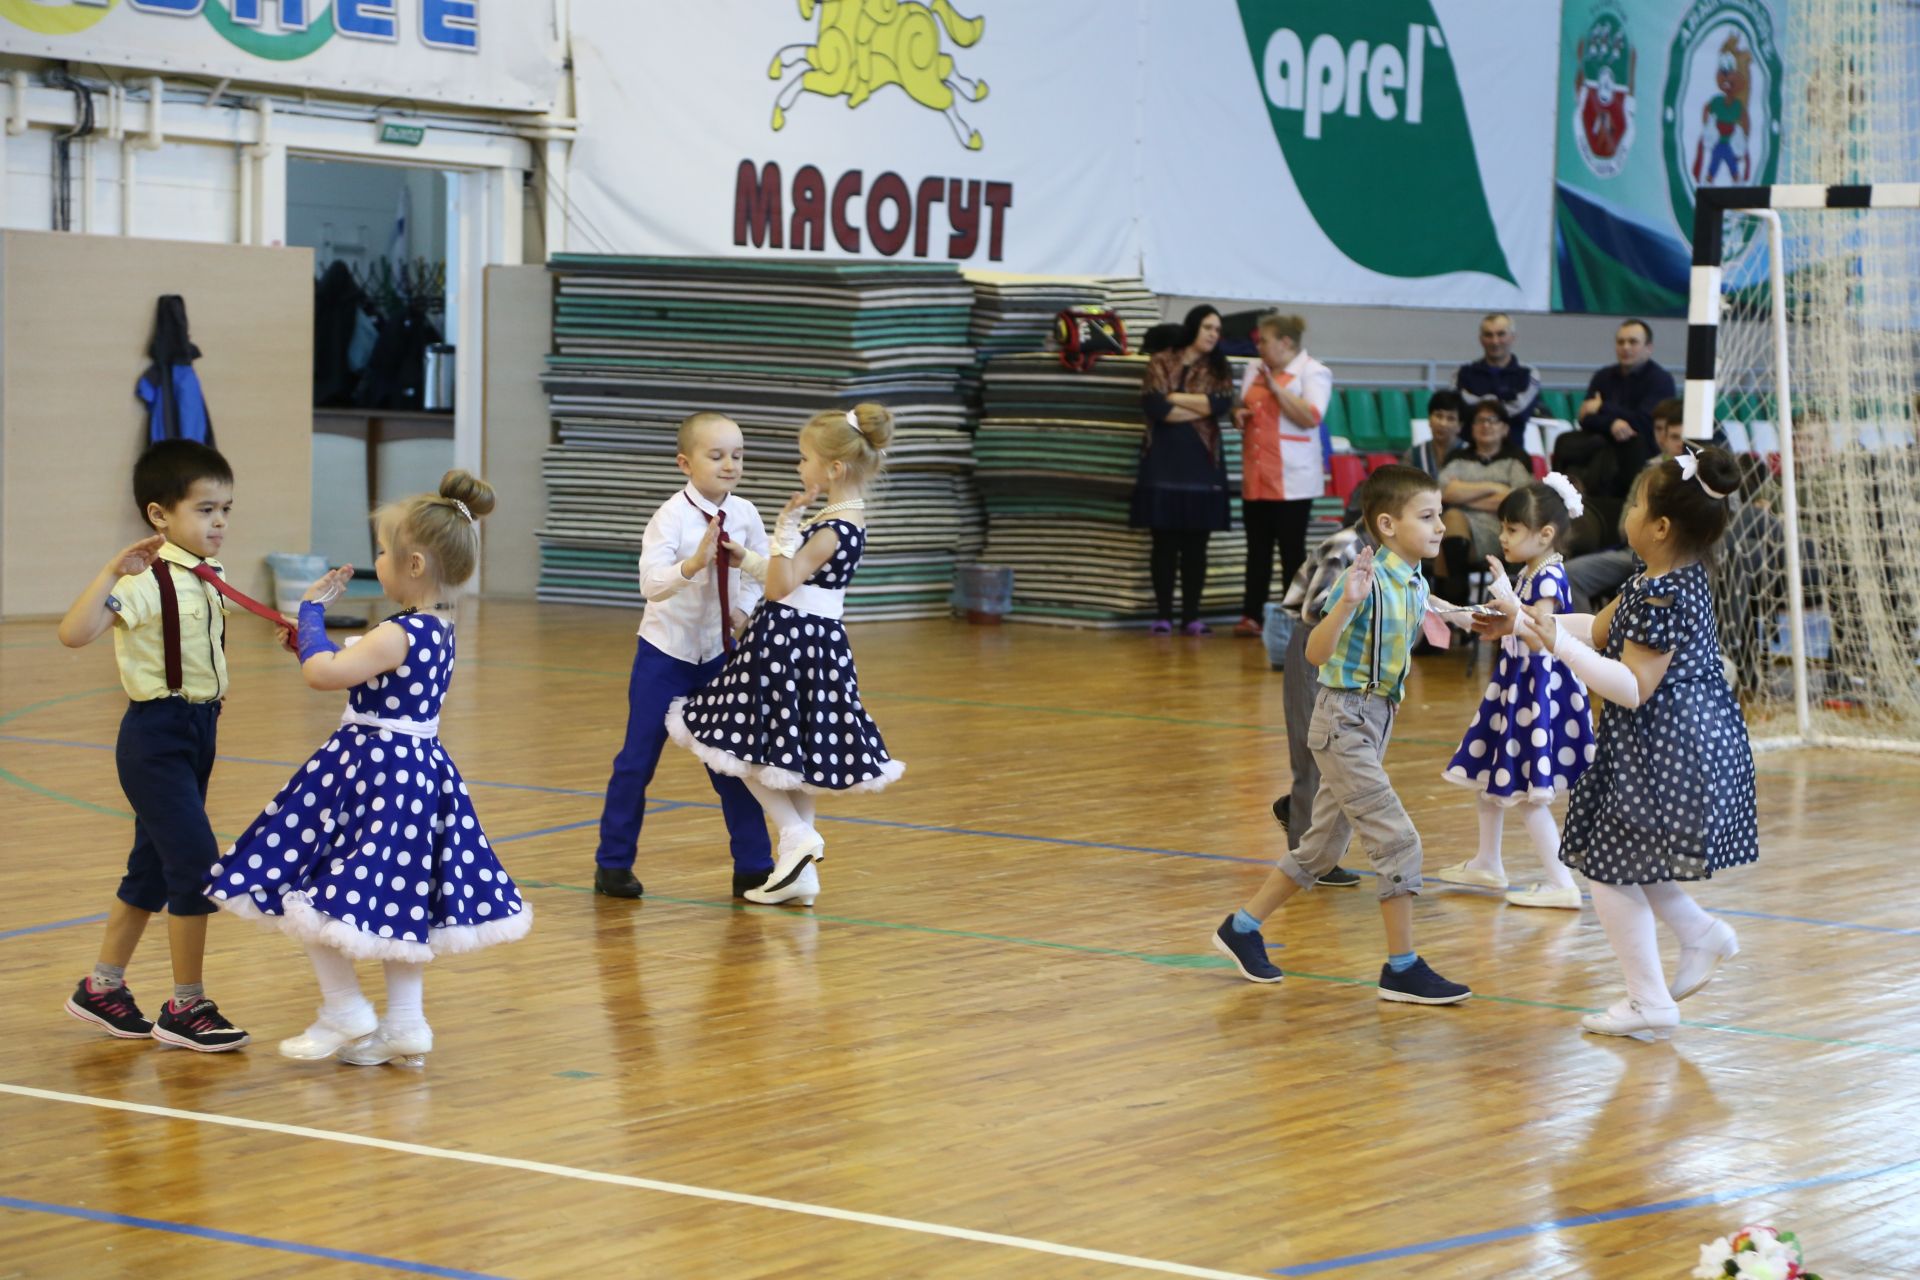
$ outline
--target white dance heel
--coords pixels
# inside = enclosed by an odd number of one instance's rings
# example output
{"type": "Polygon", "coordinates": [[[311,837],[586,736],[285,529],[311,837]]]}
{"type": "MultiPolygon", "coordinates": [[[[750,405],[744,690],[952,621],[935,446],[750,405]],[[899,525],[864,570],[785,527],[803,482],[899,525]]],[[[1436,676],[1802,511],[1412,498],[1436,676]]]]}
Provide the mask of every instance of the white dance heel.
{"type": "Polygon", "coordinates": [[[341,1061],[357,1066],[375,1066],[390,1063],[398,1066],[418,1068],[424,1065],[424,1055],[432,1050],[433,1037],[430,1027],[422,1023],[416,1026],[399,1029],[390,1028],[383,1024],[376,1027],[373,1032],[340,1049],[337,1054],[341,1061]]]}
{"type": "MultiPolygon", "coordinates": [[[[782,835],[777,852],[775,866],[764,883],[756,889],[749,890],[743,895],[747,900],[763,904],[775,904],[799,897],[801,892],[789,893],[804,872],[815,862],[823,859],[825,847],[822,838],[810,828],[799,828],[782,835]]],[[[811,892],[817,895],[818,885],[816,876],[811,892]]]]}
{"type": "Polygon", "coordinates": [[[1646,1042],[1670,1039],[1679,1021],[1677,1008],[1672,1006],[1660,1009],[1648,1009],[1637,1000],[1627,999],[1600,1013],[1584,1015],[1580,1025],[1585,1032],[1601,1035],[1627,1037],[1646,1042]]]}
{"type": "Polygon", "coordinates": [[[785,888],[770,891],[764,886],[746,892],[745,897],[750,901],[768,905],[789,904],[807,907],[813,906],[819,894],[820,882],[816,864],[810,860],[785,888]]]}
{"type": "Polygon", "coordinates": [[[368,1036],[378,1028],[377,1014],[372,1004],[362,998],[356,1007],[344,1013],[329,1016],[324,1013],[300,1035],[281,1040],[278,1047],[280,1054],[291,1059],[310,1061],[331,1057],[343,1046],[368,1036]]]}
{"type": "Polygon", "coordinates": [[[1669,991],[1676,1003],[1696,993],[1710,982],[1722,961],[1738,954],[1740,949],[1736,932],[1725,921],[1716,919],[1708,936],[1701,947],[1683,947],[1680,952],[1675,977],[1669,991]]]}

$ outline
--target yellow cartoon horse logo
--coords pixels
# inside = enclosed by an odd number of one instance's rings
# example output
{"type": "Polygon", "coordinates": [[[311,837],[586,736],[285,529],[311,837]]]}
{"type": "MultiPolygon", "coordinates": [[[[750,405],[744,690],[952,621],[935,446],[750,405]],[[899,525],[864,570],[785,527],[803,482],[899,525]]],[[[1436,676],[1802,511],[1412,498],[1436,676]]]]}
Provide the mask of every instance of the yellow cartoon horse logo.
{"type": "Polygon", "coordinates": [[[982,136],[959,115],[956,100],[981,101],[988,93],[986,82],[969,79],[956,71],[952,57],[942,51],[942,33],[960,48],[971,48],[981,37],[985,19],[962,17],[947,0],[797,0],[802,19],[811,20],[817,7],[820,19],[815,43],[786,45],[775,54],[769,70],[770,79],[779,80],[797,68],[806,68],[779,89],[772,115],[772,129],[783,129],[787,112],[804,92],[831,98],[845,96],[849,107],[858,108],[878,90],[896,84],[921,105],[944,114],[962,144],[973,151],[982,148],[982,136]]]}

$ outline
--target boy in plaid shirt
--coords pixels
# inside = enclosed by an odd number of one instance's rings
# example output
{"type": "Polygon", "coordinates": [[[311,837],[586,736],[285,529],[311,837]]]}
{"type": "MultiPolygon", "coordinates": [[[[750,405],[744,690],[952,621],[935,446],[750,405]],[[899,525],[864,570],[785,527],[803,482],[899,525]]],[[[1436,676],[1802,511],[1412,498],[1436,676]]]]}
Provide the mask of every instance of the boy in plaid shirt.
{"type": "Polygon", "coordinates": [[[1380,549],[1361,548],[1353,563],[1330,588],[1323,616],[1305,642],[1305,660],[1319,668],[1319,687],[1306,741],[1322,774],[1310,828],[1277,865],[1247,906],[1221,922],[1214,943],[1251,982],[1279,982],[1284,975],[1268,958],[1259,927],[1266,917],[1335,866],[1353,835],[1358,834],[1375,869],[1388,953],[1377,988],[1382,1000],[1421,1004],[1455,1004],[1471,996],[1469,987],[1443,979],[1418,956],[1412,941],[1412,898],[1421,888],[1421,839],[1384,769],[1384,755],[1430,598],[1419,564],[1437,553],[1444,530],[1439,487],[1434,479],[1415,468],[1394,464],[1372,474],[1363,491],[1363,525],[1380,549]]]}

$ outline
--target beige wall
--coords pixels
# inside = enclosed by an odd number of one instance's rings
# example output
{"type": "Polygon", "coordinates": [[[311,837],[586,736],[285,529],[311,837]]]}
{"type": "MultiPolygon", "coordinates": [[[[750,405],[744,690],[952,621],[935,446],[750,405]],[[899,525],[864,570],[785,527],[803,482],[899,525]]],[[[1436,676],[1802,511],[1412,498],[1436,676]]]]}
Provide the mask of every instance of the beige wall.
{"type": "Polygon", "coordinates": [[[310,251],[35,232],[0,232],[0,617],[59,614],[113,552],[146,532],[129,492],[132,466],[144,441],[145,407],[135,398],[134,385],[146,366],[156,301],[163,294],[182,294],[218,445],[237,476],[234,512],[223,557],[235,586],[271,601],[268,551],[306,551],[310,533],[311,479],[312,260],[310,251]]]}
{"type": "Polygon", "coordinates": [[[539,550],[536,534],[545,519],[546,488],[540,466],[551,437],[550,415],[540,379],[552,341],[552,278],[544,266],[494,266],[485,270],[485,371],[483,447],[483,473],[498,492],[497,512],[484,523],[485,548],[481,578],[482,595],[495,598],[534,598],[538,582],[539,550]]]}

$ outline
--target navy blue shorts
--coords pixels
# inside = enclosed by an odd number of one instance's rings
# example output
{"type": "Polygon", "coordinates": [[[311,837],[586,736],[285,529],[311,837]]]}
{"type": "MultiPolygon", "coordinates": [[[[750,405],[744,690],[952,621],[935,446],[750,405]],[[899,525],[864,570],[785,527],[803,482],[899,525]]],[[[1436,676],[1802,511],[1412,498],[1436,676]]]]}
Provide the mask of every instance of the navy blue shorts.
{"type": "Polygon", "coordinates": [[[204,894],[206,878],[220,851],[204,806],[215,755],[220,703],[190,703],[180,697],[130,703],[122,721],[115,752],[120,784],[135,814],[135,839],[117,895],[120,900],[142,910],[185,916],[211,913],[216,907],[204,894]]]}

